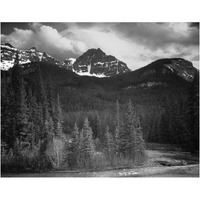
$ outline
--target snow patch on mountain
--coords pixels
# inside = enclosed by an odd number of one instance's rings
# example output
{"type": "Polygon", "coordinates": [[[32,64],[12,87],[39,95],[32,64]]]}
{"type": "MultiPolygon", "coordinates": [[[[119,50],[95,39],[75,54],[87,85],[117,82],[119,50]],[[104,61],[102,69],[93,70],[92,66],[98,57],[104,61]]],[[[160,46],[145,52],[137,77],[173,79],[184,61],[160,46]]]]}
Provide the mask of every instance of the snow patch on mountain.
{"type": "Polygon", "coordinates": [[[13,66],[17,53],[19,57],[19,64],[23,65],[24,64],[34,62],[44,62],[48,63],[53,64],[66,69],[75,71],[81,75],[93,76],[100,77],[107,77],[112,76],[130,71],[126,64],[111,55],[107,55],[100,49],[90,49],[77,59],[73,58],[69,58],[61,62],[57,60],[53,57],[45,52],[43,53],[39,51],[34,47],[27,50],[20,50],[14,47],[10,44],[6,43],[7,44],[1,44],[1,63],[0,68],[3,70],[7,70],[13,66]]]}
{"type": "Polygon", "coordinates": [[[13,67],[14,63],[15,60],[13,59],[14,60],[9,60],[1,61],[0,64],[0,69],[4,70],[8,70],[9,68],[13,67]]]}
{"type": "Polygon", "coordinates": [[[77,75],[82,76],[88,76],[92,77],[103,78],[108,77],[106,75],[102,74],[93,74],[95,73],[91,74],[90,72],[86,72],[80,71],[78,72],[74,70],[72,71],[75,72],[77,75]]]}
{"type": "Polygon", "coordinates": [[[66,60],[68,60],[72,63],[70,64],[75,64],[73,63],[77,60],[74,58],[69,58],[66,60]]]}
{"type": "Polygon", "coordinates": [[[174,72],[174,70],[172,69],[173,68],[168,65],[166,65],[167,68],[171,70],[171,72],[174,72]]]}
{"type": "Polygon", "coordinates": [[[87,66],[88,68],[88,73],[91,73],[91,64],[87,66]]]}
{"type": "Polygon", "coordinates": [[[94,63],[94,65],[103,65],[105,63],[101,62],[96,62],[98,63],[94,63]]]}
{"type": "Polygon", "coordinates": [[[23,64],[30,63],[32,62],[28,59],[24,61],[20,61],[19,64],[23,64]]]}
{"type": "Polygon", "coordinates": [[[4,44],[1,44],[1,48],[5,48],[9,50],[16,51],[17,51],[17,49],[8,45],[4,44]]]}
{"type": "Polygon", "coordinates": [[[42,61],[43,55],[43,53],[39,52],[39,61],[42,61]]]}
{"type": "Polygon", "coordinates": [[[165,64],[164,66],[169,69],[170,69],[172,73],[176,73],[179,77],[180,76],[186,80],[191,82],[194,78],[194,73],[195,71],[193,69],[192,63],[188,61],[181,59],[177,60],[173,60],[172,59],[171,64],[165,64]]]}
{"type": "Polygon", "coordinates": [[[127,72],[131,71],[130,70],[125,63],[124,63],[113,56],[111,55],[106,55],[102,50],[98,48],[99,49],[90,49],[79,57],[73,65],[73,69],[78,72],[90,72],[90,74],[103,74],[108,77],[113,76],[127,72]]]}
{"type": "Polygon", "coordinates": [[[35,47],[33,47],[27,50],[19,50],[8,43],[4,43],[6,44],[1,44],[1,60],[0,69],[4,70],[8,70],[9,68],[13,67],[16,56],[18,53],[19,59],[19,64],[23,65],[24,64],[34,62],[45,62],[53,64],[55,64],[58,66],[62,66],[61,62],[58,61],[50,55],[49,54],[38,51],[35,47]]]}

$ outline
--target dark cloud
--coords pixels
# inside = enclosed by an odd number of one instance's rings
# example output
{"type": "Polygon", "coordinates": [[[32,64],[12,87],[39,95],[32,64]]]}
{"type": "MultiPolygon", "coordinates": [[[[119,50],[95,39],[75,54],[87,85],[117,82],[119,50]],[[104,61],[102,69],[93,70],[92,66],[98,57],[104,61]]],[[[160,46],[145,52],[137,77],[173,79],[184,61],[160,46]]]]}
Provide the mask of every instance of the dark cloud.
{"type": "Polygon", "coordinates": [[[14,30],[14,28],[24,29],[24,30],[29,28],[29,24],[27,23],[25,23],[21,22],[23,23],[11,22],[1,22],[1,34],[5,34],[6,35],[12,33],[14,30]]]}
{"type": "Polygon", "coordinates": [[[190,25],[188,26],[193,27],[199,29],[199,22],[192,22],[188,24],[190,25]]]}
{"type": "Polygon", "coordinates": [[[183,35],[181,31],[177,31],[168,25],[168,23],[117,23],[113,29],[116,31],[123,37],[139,44],[143,44],[144,45],[148,48],[153,49],[163,48],[172,44],[187,45],[198,45],[199,43],[199,32],[200,31],[191,29],[192,30],[188,30],[187,34],[183,35]]]}
{"type": "Polygon", "coordinates": [[[59,32],[61,32],[67,29],[69,26],[67,23],[59,22],[42,22],[43,25],[49,26],[55,29],[59,32]]]}
{"type": "Polygon", "coordinates": [[[116,24],[117,23],[107,22],[78,22],[74,23],[66,23],[69,24],[74,25],[81,28],[85,28],[98,27],[105,27],[109,25],[110,27],[112,24],[116,24]]]}
{"type": "Polygon", "coordinates": [[[68,23],[68,25],[72,25],[82,28],[87,28],[85,29],[89,28],[100,25],[100,23],[88,22],[79,22],[75,23],[70,23],[72,24],[68,23]]]}

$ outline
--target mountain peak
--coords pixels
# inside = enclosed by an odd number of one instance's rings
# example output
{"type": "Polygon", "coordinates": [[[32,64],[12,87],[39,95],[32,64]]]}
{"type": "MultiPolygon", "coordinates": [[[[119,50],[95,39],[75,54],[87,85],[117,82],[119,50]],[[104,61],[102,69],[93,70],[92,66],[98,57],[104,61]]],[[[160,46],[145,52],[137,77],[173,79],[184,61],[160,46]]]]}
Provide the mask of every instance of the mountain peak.
{"type": "Polygon", "coordinates": [[[16,55],[16,51],[19,55],[19,64],[23,65],[28,63],[35,62],[45,62],[53,64],[60,66],[61,64],[60,62],[55,59],[51,56],[45,53],[43,53],[37,50],[36,47],[33,47],[27,50],[20,50],[14,47],[8,43],[4,44],[1,44],[1,58],[0,69],[7,70],[10,68],[12,68],[14,64],[16,55]]]}
{"type": "Polygon", "coordinates": [[[190,82],[193,80],[196,70],[191,62],[182,58],[163,58],[165,59],[160,59],[153,62],[142,68],[145,72],[144,72],[143,76],[149,76],[149,74],[156,73],[168,75],[166,74],[175,74],[190,82]]]}
{"type": "Polygon", "coordinates": [[[93,48],[88,50],[84,53],[78,58],[76,60],[74,64],[73,63],[73,68],[76,72],[81,74],[82,76],[84,72],[87,76],[88,74],[92,75],[97,75],[103,77],[108,76],[112,76],[130,71],[130,70],[124,62],[120,61],[116,58],[114,56],[108,55],[105,53],[99,48],[95,49],[93,48]]]}
{"type": "Polygon", "coordinates": [[[105,53],[99,48],[97,48],[96,51],[101,52],[105,53]]]}
{"type": "Polygon", "coordinates": [[[87,54],[85,55],[92,54],[97,54],[102,55],[100,54],[105,55],[107,55],[99,48],[90,48],[92,49],[88,49],[83,55],[87,54]]]}

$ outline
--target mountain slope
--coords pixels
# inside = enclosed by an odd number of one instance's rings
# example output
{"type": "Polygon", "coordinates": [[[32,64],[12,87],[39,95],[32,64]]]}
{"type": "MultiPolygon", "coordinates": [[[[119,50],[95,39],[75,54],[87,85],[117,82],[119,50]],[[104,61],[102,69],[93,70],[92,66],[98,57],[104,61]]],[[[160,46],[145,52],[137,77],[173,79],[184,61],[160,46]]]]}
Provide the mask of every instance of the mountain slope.
{"type": "Polygon", "coordinates": [[[104,89],[113,90],[117,89],[117,90],[133,88],[150,88],[158,86],[165,87],[186,87],[190,84],[193,79],[194,75],[197,71],[196,68],[192,67],[190,62],[183,59],[177,58],[172,59],[161,59],[151,63],[144,67],[137,70],[126,73],[120,74],[116,76],[99,79],[94,76],[80,76],[76,73],[71,70],[67,70],[58,66],[54,64],[37,62],[29,64],[30,63],[24,64],[24,70],[27,71],[38,66],[42,68],[43,77],[52,76],[54,80],[56,77],[56,82],[59,82],[59,85],[70,87],[87,89],[88,88],[104,89]],[[184,63],[184,65],[180,65],[178,69],[174,68],[173,71],[167,66],[179,60],[181,60],[181,63],[184,63]],[[185,78],[184,74],[188,73],[190,78],[185,78]],[[182,70],[177,70],[180,68],[182,70]]]}
{"type": "MultiPolygon", "coordinates": [[[[43,79],[46,82],[49,76],[52,80],[53,90],[55,94],[59,93],[63,103],[63,109],[67,111],[74,110],[91,110],[95,109],[99,110],[106,109],[113,106],[113,102],[117,99],[122,103],[126,102],[129,99],[134,99],[133,102],[139,104],[144,101],[148,104],[154,102],[153,98],[160,102],[165,101],[165,97],[173,98],[174,94],[178,98],[182,94],[187,96],[190,90],[192,83],[184,79],[184,78],[173,72],[165,66],[161,65],[161,63],[167,64],[166,63],[166,59],[160,61],[156,61],[142,68],[135,71],[126,73],[116,76],[103,78],[99,78],[87,76],[79,76],[71,70],[67,70],[54,64],[43,62],[33,62],[24,64],[22,68],[25,82],[31,85],[35,82],[35,70],[38,66],[41,71],[43,79]]],[[[2,71],[1,76],[10,76],[10,69],[7,71],[2,71]]],[[[171,63],[171,59],[167,60],[168,64],[171,63]]]]}
{"type": "Polygon", "coordinates": [[[44,53],[39,51],[34,47],[27,50],[20,50],[14,47],[10,43],[1,44],[1,59],[0,68],[3,70],[7,70],[12,67],[13,67],[15,59],[17,53],[19,56],[19,64],[22,64],[34,62],[43,62],[57,65],[58,66],[73,71],[79,75],[84,76],[107,77],[113,76],[124,73],[130,71],[126,64],[120,61],[113,56],[105,54],[102,50],[98,49],[90,49],[78,58],[70,58],[66,59],[62,62],[57,60],[48,54],[44,52],[44,53]]]}
{"type": "Polygon", "coordinates": [[[105,76],[112,76],[120,74],[127,72],[131,71],[130,70],[125,63],[110,55],[106,55],[102,50],[98,48],[99,49],[90,49],[78,58],[77,59],[74,64],[73,67],[74,70],[79,74],[85,73],[98,75],[105,76]]]}
{"type": "Polygon", "coordinates": [[[57,60],[48,54],[47,53],[38,51],[35,47],[33,47],[27,50],[20,50],[14,47],[10,44],[8,43],[4,43],[6,44],[1,44],[1,63],[0,68],[3,70],[7,70],[12,67],[13,67],[16,56],[17,53],[19,57],[19,64],[22,64],[34,62],[45,62],[58,65],[61,65],[61,63],[57,60]]]}
{"type": "Polygon", "coordinates": [[[181,58],[172,58],[168,59],[163,59],[157,60],[149,64],[148,65],[134,71],[125,74],[119,75],[121,76],[114,78],[117,79],[112,81],[117,83],[118,87],[131,87],[129,86],[138,87],[153,87],[159,85],[167,86],[168,85],[184,85],[193,81],[195,73],[197,72],[197,69],[193,67],[192,63],[188,61],[181,58]]]}

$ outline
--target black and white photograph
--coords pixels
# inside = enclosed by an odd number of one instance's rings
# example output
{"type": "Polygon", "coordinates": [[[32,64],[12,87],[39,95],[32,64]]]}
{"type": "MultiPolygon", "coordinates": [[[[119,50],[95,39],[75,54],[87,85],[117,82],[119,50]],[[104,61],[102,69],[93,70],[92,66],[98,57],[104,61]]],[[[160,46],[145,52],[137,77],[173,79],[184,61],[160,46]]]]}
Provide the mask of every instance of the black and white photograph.
{"type": "Polygon", "coordinates": [[[126,0],[121,1],[107,0],[39,1],[12,0],[8,1],[0,1],[0,17],[1,49],[0,53],[1,93],[0,125],[1,145],[0,199],[13,200],[34,200],[38,199],[57,200],[67,199],[78,200],[126,200],[130,199],[159,200],[179,200],[199,199],[199,89],[199,26],[200,20],[198,0],[182,1],[174,1],[142,0],[138,1],[126,0]]]}
{"type": "Polygon", "coordinates": [[[1,23],[1,172],[3,177],[199,177],[199,49],[199,22],[175,23],[139,23],[133,22],[75,23],[45,23],[41,22],[17,23],[1,23]]]}

